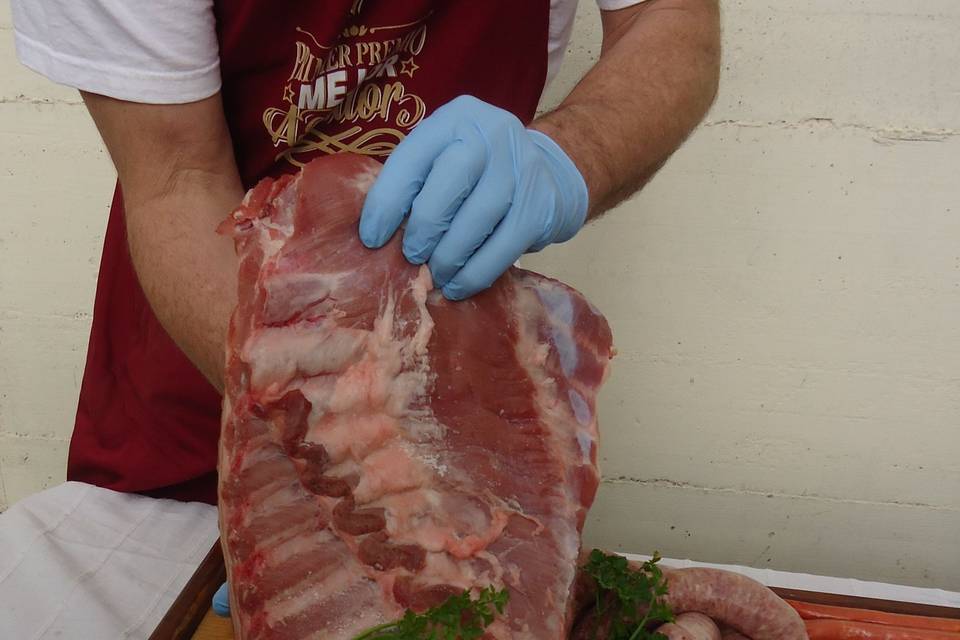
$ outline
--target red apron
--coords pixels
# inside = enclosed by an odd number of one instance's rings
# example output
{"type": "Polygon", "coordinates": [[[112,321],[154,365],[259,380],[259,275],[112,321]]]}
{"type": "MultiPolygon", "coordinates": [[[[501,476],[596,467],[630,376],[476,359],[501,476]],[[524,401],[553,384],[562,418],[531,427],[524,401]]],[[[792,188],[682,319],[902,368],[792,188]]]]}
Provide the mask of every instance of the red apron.
{"type": "MultiPolygon", "coordinates": [[[[248,188],[265,176],[292,171],[316,155],[349,151],[384,158],[404,135],[433,110],[460,94],[470,94],[512,112],[525,121],[532,119],[545,81],[550,0],[485,0],[481,2],[414,0],[331,0],[307,3],[300,0],[218,0],[215,9],[219,39],[224,103],[241,177],[248,188]]],[[[122,491],[215,503],[221,398],[170,339],[153,314],[139,286],[127,250],[122,196],[118,188],[111,207],[97,289],[91,336],[68,463],[68,478],[122,491]]]]}

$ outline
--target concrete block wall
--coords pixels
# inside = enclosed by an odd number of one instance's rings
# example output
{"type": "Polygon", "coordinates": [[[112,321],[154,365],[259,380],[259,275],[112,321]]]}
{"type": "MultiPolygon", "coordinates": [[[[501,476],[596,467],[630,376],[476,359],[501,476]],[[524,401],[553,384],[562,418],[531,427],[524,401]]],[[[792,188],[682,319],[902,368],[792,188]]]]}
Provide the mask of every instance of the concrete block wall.
{"type": "MultiPolygon", "coordinates": [[[[723,3],[725,54],[721,95],[707,121],[644,192],[584,231],[575,241],[525,260],[528,266],[561,278],[584,291],[610,318],[620,352],[601,400],[603,485],[588,525],[588,542],[641,553],[653,551],[705,560],[960,589],[960,278],[960,5],[954,0],[730,0],[723,3]]],[[[8,7],[0,9],[0,187],[4,204],[0,227],[0,508],[61,480],[84,356],[100,249],[114,172],[78,96],[20,68],[14,59],[8,7]]],[[[565,69],[543,100],[545,108],[557,102],[595,58],[600,35],[595,6],[584,0],[565,69]]]]}
{"type": "MultiPolygon", "coordinates": [[[[619,351],[601,408],[603,486],[588,525],[588,540],[621,549],[789,570],[960,589],[960,128],[960,4],[945,0],[898,1],[746,0],[724,2],[724,61],[720,95],[706,122],[645,190],[568,243],[527,259],[528,266],[555,275],[585,291],[610,318],[619,351]]],[[[585,36],[598,33],[598,22],[584,2],[571,64],[585,70],[598,49],[585,36]]],[[[574,78],[570,67],[547,98],[557,102],[574,78]]]]}
{"type": "Polygon", "coordinates": [[[20,65],[15,58],[8,3],[0,3],[0,196],[3,202],[0,215],[0,509],[29,494],[63,481],[66,457],[87,344],[97,270],[115,173],[95,128],[76,91],[54,85],[20,65]]]}

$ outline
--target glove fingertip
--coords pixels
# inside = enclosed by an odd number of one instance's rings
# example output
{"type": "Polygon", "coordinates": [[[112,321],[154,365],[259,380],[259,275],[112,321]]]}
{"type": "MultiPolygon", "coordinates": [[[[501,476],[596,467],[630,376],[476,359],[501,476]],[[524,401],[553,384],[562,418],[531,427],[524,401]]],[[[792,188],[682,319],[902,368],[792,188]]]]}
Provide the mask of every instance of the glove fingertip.
{"type": "Polygon", "coordinates": [[[384,242],[380,241],[378,237],[371,232],[365,232],[361,228],[360,235],[361,242],[367,249],[377,249],[383,246],[384,242]]]}
{"type": "Polygon", "coordinates": [[[362,207],[359,223],[358,231],[361,242],[368,248],[375,248],[377,236],[376,231],[376,215],[374,207],[369,204],[369,197],[362,207]]]}
{"type": "Polygon", "coordinates": [[[384,220],[387,216],[372,208],[368,210],[365,206],[360,218],[359,229],[359,234],[362,244],[370,249],[376,249],[385,245],[395,230],[395,226],[388,234],[384,220]]]}
{"type": "Polygon", "coordinates": [[[486,289],[489,285],[480,284],[471,282],[467,283],[458,275],[442,286],[441,291],[445,298],[452,301],[461,301],[471,297],[486,289]]]}
{"type": "Polygon", "coordinates": [[[220,617],[226,617],[230,616],[230,610],[228,589],[226,583],[221,586],[213,597],[211,605],[213,612],[220,617]]]}
{"type": "Polygon", "coordinates": [[[409,263],[416,265],[421,265],[426,261],[421,257],[421,252],[408,246],[404,245],[402,250],[405,258],[409,263]]]}
{"type": "Polygon", "coordinates": [[[445,298],[451,301],[460,301],[470,296],[470,293],[466,291],[455,282],[450,282],[443,286],[441,290],[442,293],[445,298]]]}

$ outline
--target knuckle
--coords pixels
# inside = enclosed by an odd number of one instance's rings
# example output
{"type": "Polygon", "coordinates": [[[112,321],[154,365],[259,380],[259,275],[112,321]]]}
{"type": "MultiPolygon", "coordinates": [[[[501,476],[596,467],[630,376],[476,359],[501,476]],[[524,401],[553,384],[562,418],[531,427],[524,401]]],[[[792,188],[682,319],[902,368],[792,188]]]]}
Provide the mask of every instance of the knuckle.
{"type": "Polygon", "coordinates": [[[430,265],[435,275],[441,279],[448,279],[453,273],[455,269],[455,261],[449,251],[440,246],[436,248],[431,257],[430,261],[430,265]]]}
{"type": "Polygon", "coordinates": [[[472,294],[481,290],[488,288],[492,283],[486,275],[473,272],[469,272],[457,276],[457,282],[460,288],[472,294]]]}
{"type": "Polygon", "coordinates": [[[462,94],[454,98],[451,102],[452,104],[456,104],[460,106],[472,106],[477,105],[483,103],[477,98],[469,94],[462,94]]]}

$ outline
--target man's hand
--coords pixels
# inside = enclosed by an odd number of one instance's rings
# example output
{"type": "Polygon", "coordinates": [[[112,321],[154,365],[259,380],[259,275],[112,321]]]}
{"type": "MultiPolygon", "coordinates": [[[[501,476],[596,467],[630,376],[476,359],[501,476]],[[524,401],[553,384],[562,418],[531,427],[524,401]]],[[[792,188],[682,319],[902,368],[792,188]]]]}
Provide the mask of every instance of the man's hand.
{"type": "Polygon", "coordinates": [[[526,128],[513,114],[469,96],[462,96],[446,104],[416,127],[391,155],[365,201],[360,222],[360,238],[368,248],[384,246],[409,212],[402,248],[409,262],[429,265],[435,283],[449,299],[460,300],[487,288],[523,254],[572,238],[584,224],[588,209],[588,190],[581,173],[560,146],[542,132],[526,128]]]}
{"type": "Polygon", "coordinates": [[[394,151],[367,197],[360,222],[360,238],[369,248],[386,244],[409,212],[403,252],[412,263],[428,263],[437,284],[447,298],[462,299],[487,287],[523,253],[572,238],[588,217],[595,218],[642,187],[667,160],[707,111],[716,93],[719,73],[719,13],[717,0],[650,0],[625,9],[602,12],[603,40],[600,59],[559,107],[525,128],[514,116],[474,98],[461,97],[444,106],[422,122],[394,151]]]}

